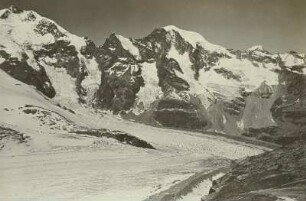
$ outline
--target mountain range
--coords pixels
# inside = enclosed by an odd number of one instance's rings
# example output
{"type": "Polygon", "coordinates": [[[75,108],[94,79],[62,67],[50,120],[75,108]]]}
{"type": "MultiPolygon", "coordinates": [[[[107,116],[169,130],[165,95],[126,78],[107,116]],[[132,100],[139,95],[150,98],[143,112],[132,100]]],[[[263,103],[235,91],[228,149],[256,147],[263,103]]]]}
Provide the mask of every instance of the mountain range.
{"type": "Polygon", "coordinates": [[[98,110],[110,111],[125,118],[156,126],[171,127],[183,129],[192,129],[237,135],[243,135],[276,142],[282,142],[285,133],[286,137],[295,137],[304,126],[306,113],[305,98],[306,90],[305,85],[306,63],[306,55],[293,51],[286,53],[271,53],[260,46],[255,46],[245,50],[234,50],[210,43],[204,37],[197,33],[180,29],[172,25],[155,29],[149,35],[139,39],[131,39],[114,33],[110,35],[102,46],[96,46],[94,42],[87,38],[77,36],[67,31],[53,21],[40,15],[33,11],[24,11],[13,6],[0,11],[0,23],[1,29],[0,38],[0,68],[14,78],[22,82],[35,87],[38,91],[64,105],[69,106],[92,107],[98,110]]]}

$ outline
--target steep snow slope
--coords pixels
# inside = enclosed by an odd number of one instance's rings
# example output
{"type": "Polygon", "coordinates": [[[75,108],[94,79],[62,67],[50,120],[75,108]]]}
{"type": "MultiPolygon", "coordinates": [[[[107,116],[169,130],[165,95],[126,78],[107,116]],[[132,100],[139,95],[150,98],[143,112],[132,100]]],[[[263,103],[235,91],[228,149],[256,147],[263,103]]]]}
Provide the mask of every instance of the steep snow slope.
{"type": "Polygon", "coordinates": [[[101,75],[98,68],[98,64],[93,57],[93,55],[88,56],[85,53],[90,44],[90,41],[72,34],[58,25],[53,21],[40,15],[33,11],[23,11],[13,6],[8,9],[1,10],[0,20],[0,59],[0,67],[17,79],[28,84],[33,85],[49,97],[55,97],[58,101],[67,102],[67,104],[78,103],[79,99],[91,100],[100,83],[101,75]],[[41,78],[41,76],[37,76],[35,81],[33,74],[41,71],[46,78],[41,78]],[[51,88],[54,92],[46,92],[45,88],[51,88]],[[26,65],[30,70],[21,72],[26,65]],[[40,79],[45,79],[41,84],[40,79]],[[28,76],[28,79],[22,77],[28,76]],[[84,97],[86,93],[88,96],[84,97]],[[13,72],[11,69],[15,69],[13,72]]]}
{"type": "Polygon", "coordinates": [[[10,127],[30,137],[25,143],[10,143],[0,151],[0,191],[1,199],[8,200],[57,200],[61,199],[70,200],[98,200],[102,199],[113,200],[142,200],[153,194],[166,189],[179,180],[185,179],[196,172],[213,169],[224,165],[228,160],[261,153],[265,149],[220,137],[208,136],[198,133],[187,132],[156,128],[127,121],[107,115],[102,116],[85,109],[76,110],[74,114],[55,105],[53,101],[41,95],[32,87],[26,85],[12,78],[1,70],[0,75],[0,91],[1,95],[0,106],[0,126],[10,127]],[[121,144],[113,140],[69,133],[70,125],[75,125],[86,127],[99,128],[120,129],[147,141],[153,144],[158,150],[148,150],[121,144]],[[31,114],[33,108],[51,112],[51,117],[45,116],[42,120],[54,120],[59,127],[55,127],[47,121],[43,124],[36,114],[31,114]]]}
{"type": "MultiPolygon", "coordinates": [[[[24,154],[39,151],[48,151],[53,147],[60,145],[64,146],[68,149],[70,145],[75,146],[79,146],[78,140],[73,141],[73,137],[66,145],[61,139],[60,137],[63,133],[68,135],[70,123],[66,118],[76,118],[73,114],[58,107],[45,97],[40,94],[34,89],[12,78],[0,69],[1,84],[0,88],[1,98],[0,105],[1,103],[0,122],[1,126],[12,128],[23,133],[27,136],[31,137],[29,144],[25,144],[5,146],[2,153],[5,152],[10,153],[14,156],[16,150],[20,152],[19,154],[24,154]],[[50,115],[46,115],[41,118],[35,115],[25,112],[30,106],[33,106],[39,109],[40,107],[44,111],[51,111],[50,115]],[[53,125],[58,126],[55,129],[53,125]],[[18,146],[18,149],[14,149],[18,146]]],[[[86,139],[82,143],[86,143],[86,139]]]]}
{"type": "Polygon", "coordinates": [[[129,39],[117,34],[116,37],[117,35],[117,37],[120,41],[124,49],[131,53],[136,59],[140,59],[140,54],[138,48],[134,46],[132,42],[129,40],[131,39],[129,39]]]}

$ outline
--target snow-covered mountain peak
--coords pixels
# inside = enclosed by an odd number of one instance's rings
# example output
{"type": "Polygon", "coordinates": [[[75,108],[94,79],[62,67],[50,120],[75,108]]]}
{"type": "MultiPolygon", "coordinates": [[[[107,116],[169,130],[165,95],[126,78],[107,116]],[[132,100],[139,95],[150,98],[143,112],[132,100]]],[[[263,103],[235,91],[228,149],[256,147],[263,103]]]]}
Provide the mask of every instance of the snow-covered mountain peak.
{"type": "Polygon", "coordinates": [[[15,6],[11,6],[10,8],[4,9],[0,11],[0,19],[3,24],[4,22],[11,23],[16,23],[18,24],[22,22],[37,22],[43,18],[43,17],[34,11],[30,10],[22,10],[18,8],[15,6]]]}
{"type": "Polygon", "coordinates": [[[61,100],[65,98],[70,101],[78,102],[79,97],[91,99],[92,95],[100,83],[100,75],[94,52],[91,52],[90,41],[82,37],[79,37],[67,31],[52,20],[42,16],[35,12],[30,10],[21,10],[15,7],[11,7],[0,11],[0,17],[0,67],[17,79],[35,87],[49,97],[54,97],[55,92],[49,93],[50,89],[46,92],[44,88],[48,88],[45,83],[53,89],[52,84],[56,92],[56,97],[61,100]]]}
{"type": "Polygon", "coordinates": [[[6,37],[11,38],[11,40],[20,45],[23,44],[29,44],[34,45],[49,44],[54,42],[57,40],[68,40],[79,49],[86,44],[84,39],[70,33],[52,20],[44,17],[40,15],[34,11],[30,10],[22,10],[14,6],[9,7],[11,8],[0,10],[0,21],[1,31],[0,35],[6,34],[5,38],[6,37]]]}
{"type": "Polygon", "coordinates": [[[43,46],[52,44],[59,40],[65,40],[70,44],[75,46],[78,51],[80,51],[82,46],[86,46],[86,40],[70,33],[66,30],[50,19],[46,18],[31,10],[21,10],[14,6],[9,7],[11,8],[0,10],[0,38],[2,42],[2,46],[1,49],[5,49],[5,51],[14,55],[14,57],[20,58],[20,55],[16,54],[16,52],[23,51],[37,51],[41,50],[43,46]]]}
{"type": "Polygon", "coordinates": [[[0,18],[7,18],[10,14],[15,13],[13,14],[18,14],[23,12],[23,10],[22,10],[17,7],[13,5],[12,4],[9,8],[0,10],[0,18]]]}
{"type": "Polygon", "coordinates": [[[170,25],[163,27],[163,29],[168,32],[172,32],[174,31],[180,34],[180,35],[184,40],[190,44],[195,48],[198,46],[196,45],[198,45],[211,52],[214,52],[226,54],[230,54],[224,47],[217,45],[211,43],[206,40],[201,34],[194,32],[181,29],[173,25],[170,25]]]}
{"type": "Polygon", "coordinates": [[[172,32],[173,31],[177,32],[188,42],[194,47],[196,47],[197,44],[202,42],[203,43],[207,43],[207,40],[201,35],[195,32],[189,31],[184,30],[177,27],[173,25],[170,25],[163,27],[163,29],[168,32],[172,32]]]}
{"type": "Polygon", "coordinates": [[[249,51],[256,51],[256,50],[260,51],[264,51],[264,49],[262,45],[255,45],[257,46],[253,46],[250,48],[246,50],[249,51]]]}

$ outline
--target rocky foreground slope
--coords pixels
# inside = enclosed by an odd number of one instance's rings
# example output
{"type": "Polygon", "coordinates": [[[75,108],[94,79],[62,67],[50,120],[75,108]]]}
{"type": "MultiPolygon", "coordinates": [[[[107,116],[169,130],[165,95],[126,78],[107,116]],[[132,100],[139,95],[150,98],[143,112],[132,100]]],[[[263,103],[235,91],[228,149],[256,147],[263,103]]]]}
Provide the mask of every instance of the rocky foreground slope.
{"type": "Polygon", "coordinates": [[[69,108],[88,107],[103,111],[111,111],[124,117],[152,125],[188,129],[193,129],[218,132],[235,135],[242,135],[280,143],[294,139],[299,130],[304,130],[306,110],[305,102],[306,80],[305,54],[293,52],[277,54],[271,53],[259,46],[255,46],[247,50],[232,50],[210,43],[198,33],[183,30],[173,26],[168,26],[156,29],[147,36],[139,39],[129,39],[117,34],[111,34],[102,46],[96,46],[93,42],[86,38],[79,37],[70,33],[50,19],[41,16],[33,11],[24,11],[13,6],[0,11],[0,68],[16,79],[32,86],[48,97],[69,108]]]}
{"type": "Polygon", "coordinates": [[[280,148],[276,150],[255,156],[249,157],[243,160],[233,163],[230,171],[226,175],[215,181],[213,181],[213,185],[210,190],[210,194],[202,198],[203,201],[248,201],[252,200],[269,201],[301,201],[306,200],[306,136],[304,132],[304,139],[302,139],[285,147],[280,148]]]}

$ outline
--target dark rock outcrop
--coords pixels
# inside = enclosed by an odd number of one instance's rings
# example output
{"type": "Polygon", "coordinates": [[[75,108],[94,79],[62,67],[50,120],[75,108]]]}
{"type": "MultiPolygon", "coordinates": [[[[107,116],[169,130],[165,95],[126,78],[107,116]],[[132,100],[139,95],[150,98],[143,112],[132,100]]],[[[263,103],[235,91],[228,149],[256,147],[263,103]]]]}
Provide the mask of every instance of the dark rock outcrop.
{"type": "Polygon", "coordinates": [[[147,142],[129,134],[125,133],[121,131],[113,131],[106,129],[101,129],[97,130],[93,129],[89,129],[87,130],[81,130],[73,131],[72,133],[80,134],[85,135],[90,135],[98,137],[102,137],[111,138],[116,140],[122,143],[137,147],[149,149],[155,149],[152,145],[147,142]]]}
{"type": "Polygon", "coordinates": [[[50,98],[54,97],[56,93],[46,73],[44,68],[40,66],[40,70],[35,70],[30,66],[28,64],[25,60],[21,61],[20,61],[16,58],[8,56],[10,55],[2,51],[1,55],[5,55],[6,61],[0,64],[0,69],[4,70],[7,73],[14,78],[20,81],[29,85],[35,86],[37,90],[42,92],[44,94],[50,98]]]}
{"type": "Polygon", "coordinates": [[[209,195],[202,198],[203,201],[213,201],[260,200],[269,200],[274,201],[286,198],[290,198],[298,201],[302,201],[306,199],[306,154],[305,131],[304,135],[296,142],[287,146],[257,156],[253,156],[243,160],[233,163],[230,171],[224,176],[214,182],[211,193],[209,195]]]}
{"type": "Polygon", "coordinates": [[[6,144],[6,141],[14,141],[18,143],[26,143],[29,138],[29,137],[24,135],[24,134],[10,128],[5,127],[1,126],[0,127],[0,150],[4,148],[6,144]]]}
{"type": "Polygon", "coordinates": [[[116,114],[117,112],[129,110],[133,106],[137,93],[144,84],[143,78],[141,76],[141,70],[136,62],[134,57],[131,53],[124,49],[120,41],[116,35],[112,34],[106,41],[99,51],[98,60],[101,65],[102,73],[101,80],[101,84],[96,94],[98,108],[113,110],[116,114]]]}
{"type": "MultiPolygon", "coordinates": [[[[42,35],[51,34],[54,38],[58,39],[58,38],[66,36],[65,34],[60,31],[56,24],[46,19],[41,19],[38,24],[35,28],[34,31],[42,35]]],[[[34,15],[29,15],[29,19],[32,19],[36,16],[34,15]]]]}
{"type": "Polygon", "coordinates": [[[208,123],[207,117],[205,115],[205,109],[200,107],[196,100],[198,98],[194,97],[193,103],[182,100],[172,99],[164,99],[160,100],[154,112],[154,119],[162,125],[168,127],[180,128],[197,129],[203,129],[208,123]]]}

